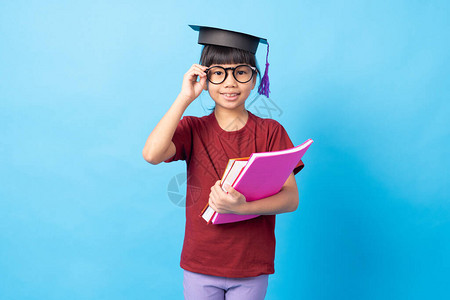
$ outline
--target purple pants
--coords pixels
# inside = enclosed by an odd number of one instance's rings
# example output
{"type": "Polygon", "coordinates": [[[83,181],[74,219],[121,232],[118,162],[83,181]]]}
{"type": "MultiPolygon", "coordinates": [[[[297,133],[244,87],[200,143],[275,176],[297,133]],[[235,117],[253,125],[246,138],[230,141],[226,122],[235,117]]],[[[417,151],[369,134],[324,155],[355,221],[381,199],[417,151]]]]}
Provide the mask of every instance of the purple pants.
{"type": "Polygon", "coordinates": [[[268,284],[268,275],[262,275],[254,277],[240,278],[234,278],[220,277],[195,273],[184,270],[184,280],[183,282],[185,299],[190,300],[225,300],[223,299],[231,300],[235,299],[256,300],[264,299],[268,284]]]}

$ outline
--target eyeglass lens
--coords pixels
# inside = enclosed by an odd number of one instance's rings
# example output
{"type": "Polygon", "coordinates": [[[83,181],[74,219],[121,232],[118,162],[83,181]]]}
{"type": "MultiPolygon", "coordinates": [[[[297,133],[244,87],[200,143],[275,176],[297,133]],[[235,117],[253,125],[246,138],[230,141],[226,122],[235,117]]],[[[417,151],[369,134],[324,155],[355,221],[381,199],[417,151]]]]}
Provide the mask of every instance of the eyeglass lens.
{"type": "Polygon", "coordinates": [[[227,70],[229,69],[233,70],[233,75],[236,80],[237,81],[241,83],[245,83],[251,80],[253,76],[253,71],[251,67],[244,65],[233,68],[228,68],[226,69],[222,67],[218,66],[217,66],[210,68],[207,74],[207,77],[210,82],[215,84],[219,84],[225,81],[227,74],[227,70]]]}

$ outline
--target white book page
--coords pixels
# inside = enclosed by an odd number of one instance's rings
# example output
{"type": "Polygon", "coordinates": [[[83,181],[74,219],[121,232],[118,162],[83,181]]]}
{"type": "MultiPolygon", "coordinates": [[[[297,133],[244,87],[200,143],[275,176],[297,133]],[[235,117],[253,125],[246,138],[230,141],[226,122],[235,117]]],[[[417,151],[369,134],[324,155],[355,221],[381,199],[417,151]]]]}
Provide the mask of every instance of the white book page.
{"type": "Polygon", "coordinates": [[[230,168],[231,168],[235,160],[233,159],[229,159],[228,163],[227,164],[226,168],[224,172],[224,173],[223,177],[224,176],[221,180],[221,184],[222,186],[223,182],[227,176],[228,173],[230,168]]]}
{"type": "Polygon", "coordinates": [[[203,218],[208,222],[209,222],[215,211],[210,207],[208,205],[208,207],[202,215],[203,218]]]}
{"type": "Polygon", "coordinates": [[[237,177],[242,169],[244,168],[247,163],[247,161],[235,161],[231,168],[231,169],[225,179],[222,183],[222,189],[226,192],[224,185],[228,183],[230,186],[234,182],[237,177]]]}

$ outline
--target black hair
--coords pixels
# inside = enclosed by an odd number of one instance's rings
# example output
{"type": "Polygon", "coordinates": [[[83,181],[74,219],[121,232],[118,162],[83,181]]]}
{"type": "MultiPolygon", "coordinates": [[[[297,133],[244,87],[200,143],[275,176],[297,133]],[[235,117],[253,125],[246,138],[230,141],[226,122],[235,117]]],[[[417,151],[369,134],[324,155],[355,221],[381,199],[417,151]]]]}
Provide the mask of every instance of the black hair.
{"type": "Polygon", "coordinates": [[[200,59],[200,64],[204,66],[210,66],[214,64],[236,64],[241,63],[250,65],[257,68],[259,74],[259,68],[257,67],[255,55],[251,52],[235,48],[221,46],[211,45],[205,45],[202,51],[200,59]]]}
{"type": "MultiPolygon", "coordinates": [[[[247,64],[256,68],[257,70],[257,75],[260,75],[260,71],[256,60],[255,54],[248,51],[235,48],[213,45],[205,45],[202,50],[200,60],[200,64],[208,67],[215,64],[247,64]]],[[[210,110],[213,111],[215,106],[210,110]]]]}

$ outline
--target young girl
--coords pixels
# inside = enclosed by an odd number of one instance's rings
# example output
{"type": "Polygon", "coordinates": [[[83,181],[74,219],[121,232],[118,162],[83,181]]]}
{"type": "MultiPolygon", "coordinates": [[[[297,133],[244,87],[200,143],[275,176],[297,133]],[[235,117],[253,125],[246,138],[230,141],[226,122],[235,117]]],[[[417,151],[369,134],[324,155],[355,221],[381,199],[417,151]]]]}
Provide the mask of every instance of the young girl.
{"type": "Polygon", "coordinates": [[[245,109],[245,102],[255,86],[259,72],[256,65],[255,54],[260,38],[240,33],[215,28],[190,26],[199,32],[199,43],[204,45],[199,64],[193,64],[184,76],[181,91],[172,105],[150,134],[143,150],[144,159],[153,164],[185,159],[187,166],[186,216],[185,235],[180,264],[184,271],[184,294],[186,299],[264,299],[266,292],[269,274],[274,273],[275,239],[275,215],[296,210],[298,203],[298,191],[294,175],[302,169],[303,163],[299,162],[279,193],[257,201],[247,202],[244,195],[226,185],[227,193],[220,186],[220,179],[230,158],[247,157],[256,152],[283,150],[294,146],[284,128],[276,120],[260,118],[245,109]],[[239,222],[217,225],[208,224],[200,215],[207,203],[217,212],[224,213],[262,215],[256,218],[239,222]],[[204,90],[208,91],[215,104],[214,112],[202,117],[182,116],[186,109],[204,90]]]}

